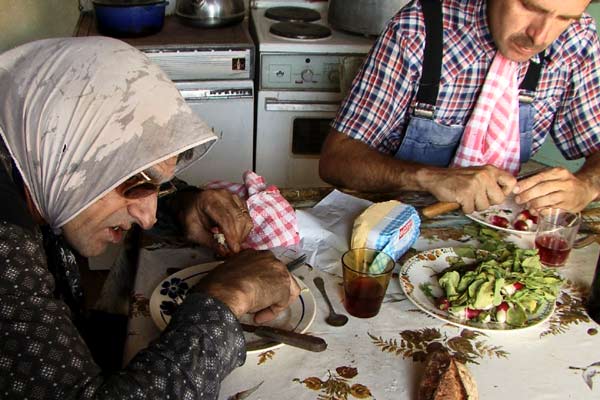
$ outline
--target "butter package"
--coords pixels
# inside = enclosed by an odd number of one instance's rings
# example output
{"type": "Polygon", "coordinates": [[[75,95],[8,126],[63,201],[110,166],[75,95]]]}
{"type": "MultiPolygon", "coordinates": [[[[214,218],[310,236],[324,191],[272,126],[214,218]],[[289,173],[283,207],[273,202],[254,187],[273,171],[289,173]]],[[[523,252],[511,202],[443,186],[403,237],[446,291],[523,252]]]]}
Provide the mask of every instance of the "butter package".
{"type": "Polygon", "coordinates": [[[385,202],[373,204],[355,219],[351,241],[351,248],[359,248],[364,247],[371,248],[385,252],[396,261],[405,253],[407,252],[419,236],[420,219],[415,208],[411,206],[397,201],[393,200],[385,202]]]}

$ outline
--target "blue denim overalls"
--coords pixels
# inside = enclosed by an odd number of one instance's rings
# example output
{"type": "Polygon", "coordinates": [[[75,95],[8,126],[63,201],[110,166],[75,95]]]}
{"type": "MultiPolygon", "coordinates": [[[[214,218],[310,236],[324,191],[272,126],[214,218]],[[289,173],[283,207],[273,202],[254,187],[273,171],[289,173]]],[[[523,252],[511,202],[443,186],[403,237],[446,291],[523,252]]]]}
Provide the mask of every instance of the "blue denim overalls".
{"type": "MultiPolygon", "coordinates": [[[[406,129],[404,137],[399,148],[395,154],[395,158],[430,165],[443,167],[448,166],[453,159],[461,139],[464,130],[463,126],[448,126],[437,123],[433,118],[439,87],[441,71],[443,30],[442,25],[442,13],[440,0],[421,0],[424,15],[426,31],[426,42],[422,70],[422,75],[416,99],[416,107],[406,129]]],[[[539,56],[540,64],[531,60],[526,75],[520,86],[519,105],[520,159],[521,163],[527,162],[531,155],[533,118],[534,114],[532,103],[542,67],[543,57],[543,51],[539,56]]]]}

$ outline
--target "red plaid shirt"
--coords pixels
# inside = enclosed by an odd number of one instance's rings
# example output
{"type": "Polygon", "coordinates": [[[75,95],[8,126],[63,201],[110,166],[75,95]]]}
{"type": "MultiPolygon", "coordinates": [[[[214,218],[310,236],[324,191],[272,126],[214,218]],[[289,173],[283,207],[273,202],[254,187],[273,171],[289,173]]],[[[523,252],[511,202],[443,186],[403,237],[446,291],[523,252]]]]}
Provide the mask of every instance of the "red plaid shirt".
{"type": "MultiPolygon", "coordinates": [[[[394,154],[400,145],[404,131],[414,108],[415,97],[420,79],[425,38],[425,29],[420,3],[416,1],[406,7],[393,18],[374,46],[365,64],[354,81],[351,92],[342,105],[332,126],[339,131],[364,142],[384,153],[394,154]]],[[[600,47],[594,20],[586,14],[577,22],[573,23],[546,51],[546,59],[533,104],[535,115],[532,152],[538,150],[549,132],[566,158],[573,159],[592,154],[600,149],[600,47]]],[[[442,75],[434,119],[441,124],[465,126],[471,114],[496,50],[487,25],[485,0],[443,0],[444,41],[442,75]]],[[[521,63],[518,80],[524,79],[528,63],[521,63]]]]}

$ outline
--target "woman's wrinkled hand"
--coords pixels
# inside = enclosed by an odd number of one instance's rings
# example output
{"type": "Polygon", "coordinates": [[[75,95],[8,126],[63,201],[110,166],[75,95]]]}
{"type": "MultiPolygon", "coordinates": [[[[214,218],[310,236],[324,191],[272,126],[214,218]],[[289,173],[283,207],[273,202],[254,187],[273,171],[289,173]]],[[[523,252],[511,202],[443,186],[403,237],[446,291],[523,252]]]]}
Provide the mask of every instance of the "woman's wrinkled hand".
{"type": "Polygon", "coordinates": [[[238,318],[247,313],[254,313],[254,321],[259,324],[270,321],[297,299],[300,293],[300,287],[284,264],[277,259],[270,251],[243,250],[243,251],[229,258],[208,274],[197,284],[191,290],[205,293],[219,300],[228,306],[238,318]]]}
{"type": "Polygon", "coordinates": [[[185,236],[187,240],[215,249],[222,256],[238,253],[241,249],[241,246],[253,228],[253,222],[249,215],[245,202],[236,195],[224,189],[212,189],[194,193],[186,194],[187,198],[183,201],[179,216],[180,221],[184,227],[185,236]],[[220,243],[215,237],[215,227],[224,237],[226,243],[220,243]]]}

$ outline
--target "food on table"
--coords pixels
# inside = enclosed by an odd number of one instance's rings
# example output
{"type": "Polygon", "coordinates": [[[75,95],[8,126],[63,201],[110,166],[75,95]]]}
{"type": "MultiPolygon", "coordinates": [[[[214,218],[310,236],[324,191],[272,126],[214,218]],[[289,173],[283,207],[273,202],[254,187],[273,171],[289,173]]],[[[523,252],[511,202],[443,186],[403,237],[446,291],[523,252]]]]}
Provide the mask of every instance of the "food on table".
{"type": "Polygon", "coordinates": [[[423,376],[420,382],[418,392],[418,400],[478,400],[478,394],[476,384],[474,379],[465,365],[459,362],[445,351],[434,351],[428,355],[423,376]]]}
{"type": "Polygon", "coordinates": [[[488,218],[489,223],[495,226],[503,228],[510,228],[521,231],[534,231],[537,224],[537,216],[532,214],[530,210],[523,210],[517,214],[517,216],[511,221],[506,217],[499,215],[490,215],[488,218]]]}
{"type": "Polygon", "coordinates": [[[387,254],[395,260],[399,259],[403,254],[407,252],[419,236],[420,219],[417,212],[414,207],[394,200],[383,202],[375,203],[370,206],[357,217],[354,222],[351,240],[351,248],[370,248],[382,251],[387,254]]]}
{"type": "Polygon", "coordinates": [[[496,250],[483,252],[472,247],[464,247],[454,248],[458,256],[450,261],[451,266],[437,275],[439,287],[444,291],[441,296],[435,297],[430,287],[422,287],[423,292],[432,297],[437,307],[460,319],[504,323],[514,326],[521,326],[541,308],[555,301],[563,281],[553,270],[543,267],[535,249],[522,249],[510,246],[496,250]],[[465,264],[463,257],[478,260],[473,264],[465,264]]]}

